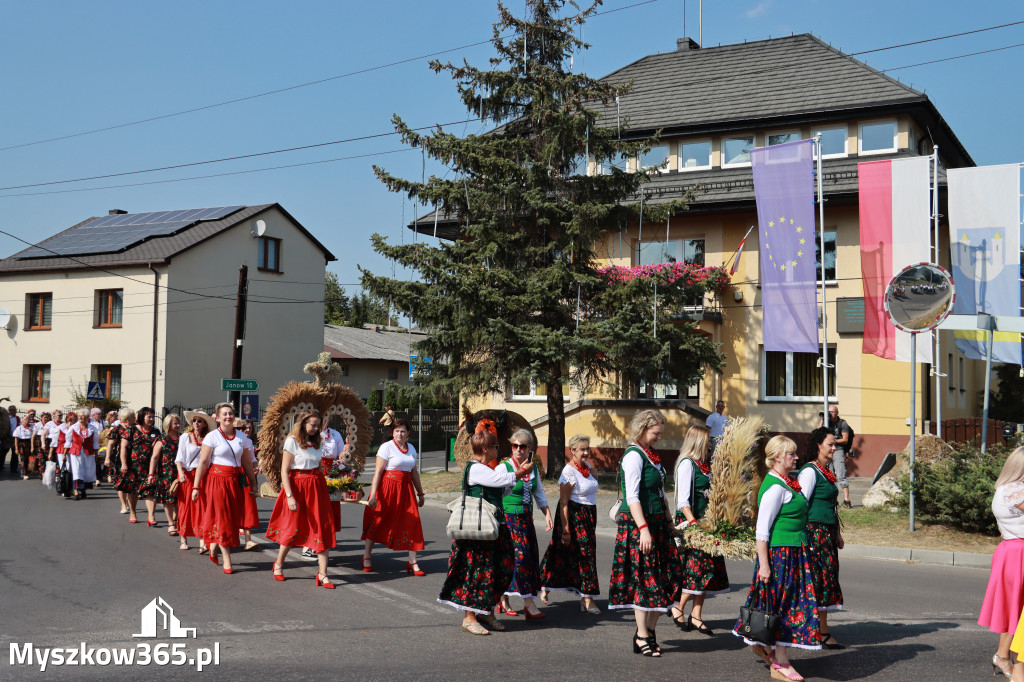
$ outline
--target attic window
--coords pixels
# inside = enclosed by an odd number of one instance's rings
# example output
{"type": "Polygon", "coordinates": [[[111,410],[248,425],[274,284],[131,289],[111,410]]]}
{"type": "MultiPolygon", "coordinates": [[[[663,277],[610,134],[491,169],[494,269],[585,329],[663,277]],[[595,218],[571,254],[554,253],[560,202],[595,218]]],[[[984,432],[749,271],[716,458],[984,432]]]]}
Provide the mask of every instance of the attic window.
{"type": "Polygon", "coordinates": [[[822,159],[846,157],[848,153],[847,145],[848,131],[846,126],[835,127],[812,130],[812,137],[819,133],[821,134],[822,154],[822,159]]]}
{"type": "Polygon", "coordinates": [[[646,170],[668,170],[667,162],[669,155],[669,149],[668,145],[658,145],[652,147],[649,152],[640,155],[639,162],[640,167],[646,170]]]}
{"type": "Polygon", "coordinates": [[[281,272],[280,262],[281,252],[281,240],[270,237],[258,237],[258,254],[257,261],[258,269],[262,271],[281,272]]]}
{"type": "Polygon", "coordinates": [[[748,136],[724,138],[722,146],[723,152],[723,167],[750,166],[750,152],[755,146],[755,138],[753,134],[748,136]]]}
{"type": "Polygon", "coordinates": [[[873,154],[897,151],[897,128],[895,120],[860,124],[859,145],[859,154],[873,154]]]}
{"type": "Polygon", "coordinates": [[[707,169],[711,168],[711,156],[712,146],[710,140],[699,140],[695,141],[680,142],[679,147],[679,171],[685,171],[707,169]]]}

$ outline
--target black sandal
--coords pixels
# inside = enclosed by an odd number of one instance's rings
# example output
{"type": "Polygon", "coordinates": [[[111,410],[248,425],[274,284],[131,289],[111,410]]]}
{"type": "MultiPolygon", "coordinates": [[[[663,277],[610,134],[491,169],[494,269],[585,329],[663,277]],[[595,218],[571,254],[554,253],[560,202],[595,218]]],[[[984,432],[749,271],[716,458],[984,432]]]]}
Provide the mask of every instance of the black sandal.
{"type": "Polygon", "coordinates": [[[686,632],[690,632],[691,627],[689,618],[684,616],[683,612],[680,609],[680,614],[678,618],[673,615],[673,614],[676,609],[674,606],[670,609],[670,616],[672,620],[678,628],[686,632]]]}
{"type": "Polygon", "coordinates": [[[696,631],[702,634],[709,636],[713,636],[713,631],[707,627],[703,620],[700,620],[700,626],[694,625],[692,621],[692,616],[688,620],[691,627],[696,631]]]}
{"type": "Polygon", "coordinates": [[[652,637],[643,638],[638,635],[638,631],[636,631],[633,637],[633,652],[636,654],[641,654],[646,657],[660,657],[660,652],[656,651],[651,645],[652,637]],[[638,642],[643,642],[642,646],[638,645],[638,642]]]}
{"type": "Polygon", "coordinates": [[[661,648],[656,639],[656,633],[654,629],[650,628],[650,634],[648,640],[651,644],[653,650],[659,654],[661,654],[661,648]]]}
{"type": "Polygon", "coordinates": [[[822,646],[828,649],[837,650],[847,649],[846,645],[840,643],[833,638],[830,632],[821,633],[821,638],[822,646]]]}

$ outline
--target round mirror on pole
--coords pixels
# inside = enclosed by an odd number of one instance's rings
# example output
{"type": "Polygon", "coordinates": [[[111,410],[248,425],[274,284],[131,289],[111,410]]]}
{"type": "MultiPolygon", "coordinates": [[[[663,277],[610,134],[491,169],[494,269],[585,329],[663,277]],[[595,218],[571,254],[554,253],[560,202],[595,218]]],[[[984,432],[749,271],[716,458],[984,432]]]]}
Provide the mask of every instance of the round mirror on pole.
{"type": "Polygon", "coordinates": [[[915,333],[928,331],[938,326],[951,312],[955,298],[954,285],[950,273],[939,265],[926,263],[907,266],[895,275],[886,288],[884,300],[884,307],[889,318],[893,325],[906,332],[915,333]]]}

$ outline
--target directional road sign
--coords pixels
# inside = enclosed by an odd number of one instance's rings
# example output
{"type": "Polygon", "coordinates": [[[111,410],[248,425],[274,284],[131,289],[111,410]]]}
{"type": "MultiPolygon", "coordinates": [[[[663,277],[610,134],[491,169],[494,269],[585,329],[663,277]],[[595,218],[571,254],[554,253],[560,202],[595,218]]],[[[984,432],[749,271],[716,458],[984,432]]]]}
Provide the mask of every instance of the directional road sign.
{"type": "Polygon", "coordinates": [[[250,391],[249,392],[258,390],[259,384],[256,380],[238,379],[222,379],[221,384],[221,390],[224,391],[250,391]]]}

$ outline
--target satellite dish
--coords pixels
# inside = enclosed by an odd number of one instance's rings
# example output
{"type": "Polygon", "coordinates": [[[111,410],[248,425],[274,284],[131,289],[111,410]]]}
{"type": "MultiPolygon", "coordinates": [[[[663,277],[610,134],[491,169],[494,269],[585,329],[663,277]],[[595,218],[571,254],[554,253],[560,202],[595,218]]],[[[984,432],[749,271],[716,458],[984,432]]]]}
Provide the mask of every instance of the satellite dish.
{"type": "Polygon", "coordinates": [[[252,234],[254,238],[260,237],[264,235],[266,230],[266,224],[264,220],[257,220],[254,225],[252,230],[252,234]]]}
{"type": "Polygon", "coordinates": [[[935,328],[950,314],[955,297],[953,280],[949,272],[936,264],[923,263],[905,267],[890,282],[885,291],[884,306],[891,322],[898,328],[904,331],[914,333],[927,331],[935,328]]]}
{"type": "Polygon", "coordinates": [[[0,308],[0,329],[9,329],[10,324],[12,317],[8,310],[5,308],[0,308]]]}

